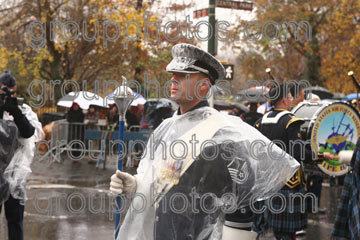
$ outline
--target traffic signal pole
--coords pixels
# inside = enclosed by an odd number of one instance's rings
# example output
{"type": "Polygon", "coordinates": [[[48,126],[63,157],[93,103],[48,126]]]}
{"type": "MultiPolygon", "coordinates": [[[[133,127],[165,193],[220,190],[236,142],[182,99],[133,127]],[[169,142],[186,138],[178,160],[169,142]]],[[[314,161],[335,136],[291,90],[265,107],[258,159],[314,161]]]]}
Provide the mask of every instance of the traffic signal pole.
{"type": "Polygon", "coordinates": [[[209,24],[210,24],[212,28],[212,32],[211,36],[208,41],[208,52],[214,56],[215,56],[215,20],[215,10],[216,0],[209,0],[209,24]]]}

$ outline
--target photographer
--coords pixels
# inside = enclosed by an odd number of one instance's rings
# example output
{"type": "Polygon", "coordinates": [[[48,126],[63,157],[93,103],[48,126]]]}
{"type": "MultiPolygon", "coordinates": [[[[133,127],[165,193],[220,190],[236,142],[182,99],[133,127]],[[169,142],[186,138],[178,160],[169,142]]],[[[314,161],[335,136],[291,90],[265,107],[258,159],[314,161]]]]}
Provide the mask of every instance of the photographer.
{"type": "MultiPolygon", "coordinates": [[[[41,139],[43,133],[41,124],[38,120],[37,116],[28,105],[24,104],[19,106],[16,96],[16,80],[9,71],[5,71],[0,77],[0,116],[2,123],[15,124],[18,130],[18,134],[14,135],[17,139],[17,144],[13,146],[11,160],[5,168],[0,168],[0,178],[2,181],[0,185],[1,193],[0,212],[4,202],[5,213],[8,225],[8,236],[9,240],[14,240],[23,239],[23,222],[24,206],[26,198],[26,177],[31,173],[30,166],[33,159],[35,150],[35,142],[41,139]]],[[[6,162],[6,157],[0,155],[2,163],[6,162]]]]}

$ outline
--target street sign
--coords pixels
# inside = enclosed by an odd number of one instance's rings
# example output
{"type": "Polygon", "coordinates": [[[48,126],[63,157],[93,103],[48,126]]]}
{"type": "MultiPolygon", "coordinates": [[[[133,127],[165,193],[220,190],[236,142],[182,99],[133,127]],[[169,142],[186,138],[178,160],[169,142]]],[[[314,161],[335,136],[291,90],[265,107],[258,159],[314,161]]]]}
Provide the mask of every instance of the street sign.
{"type": "Polygon", "coordinates": [[[253,3],[251,2],[245,2],[231,1],[221,0],[217,0],[216,3],[216,7],[227,8],[242,10],[245,10],[252,11],[253,7],[253,3]]]}
{"type": "Polygon", "coordinates": [[[234,70],[234,65],[232,64],[223,64],[223,65],[225,69],[225,80],[233,80],[234,70]]]}
{"type": "Polygon", "coordinates": [[[202,9],[194,11],[193,13],[193,17],[194,19],[196,18],[207,17],[209,14],[208,15],[209,11],[207,7],[206,9],[202,9]]]}

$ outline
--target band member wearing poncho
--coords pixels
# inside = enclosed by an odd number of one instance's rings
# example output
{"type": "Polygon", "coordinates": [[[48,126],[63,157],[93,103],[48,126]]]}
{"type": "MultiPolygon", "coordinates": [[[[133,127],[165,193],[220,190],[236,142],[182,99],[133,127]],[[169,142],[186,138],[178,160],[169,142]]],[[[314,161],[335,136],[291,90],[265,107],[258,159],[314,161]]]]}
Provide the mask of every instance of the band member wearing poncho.
{"type": "Polygon", "coordinates": [[[245,123],[238,117],[224,115],[209,107],[206,96],[210,87],[215,81],[224,77],[224,68],[213,56],[194,46],[187,44],[176,44],[172,50],[173,59],[165,69],[172,74],[171,96],[180,106],[174,116],[163,121],[150,137],[144,156],[134,176],[118,170],[111,178],[110,189],[113,193],[122,194],[122,204],[130,206],[121,226],[118,239],[136,240],[169,239],[222,239],[224,216],[250,204],[252,200],[263,199],[278,191],[295,172],[300,165],[292,158],[262,135],[256,129],[245,123]]]}

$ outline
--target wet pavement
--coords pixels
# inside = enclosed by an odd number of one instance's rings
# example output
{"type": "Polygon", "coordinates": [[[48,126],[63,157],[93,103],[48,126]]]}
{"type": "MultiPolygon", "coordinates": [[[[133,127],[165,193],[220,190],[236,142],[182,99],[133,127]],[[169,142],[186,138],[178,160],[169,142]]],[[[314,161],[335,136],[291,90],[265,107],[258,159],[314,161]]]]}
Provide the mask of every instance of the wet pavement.
{"type": "MultiPolygon", "coordinates": [[[[51,239],[58,240],[113,239],[115,221],[114,219],[115,215],[114,198],[108,190],[110,177],[114,172],[116,168],[116,161],[107,165],[106,169],[96,169],[94,162],[90,164],[86,158],[78,162],[73,162],[69,160],[65,160],[60,163],[47,163],[35,161],[32,166],[33,171],[28,180],[27,192],[28,196],[25,207],[24,228],[25,240],[46,240],[51,239]]],[[[297,239],[309,240],[318,239],[329,239],[331,234],[336,213],[336,208],[342,187],[330,187],[327,180],[324,181],[321,202],[321,207],[326,209],[326,214],[310,214],[309,225],[306,230],[306,234],[298,237],[297,239]]],[[[5,224],[0,224],[0,239],[7,239],[7,230],[5,224]]],[[[261,239],[274,239],[271,233],[267,232],[261,239]]],[[[2,211],[1,218],[1,222],[5,221],[4,213],[2,211]]],[[[134,173],[135,169],[127,169],[127,171],[134,173]]],[[[122,215],[122,219],[126,212],[125,208],[122,215]]]]}

